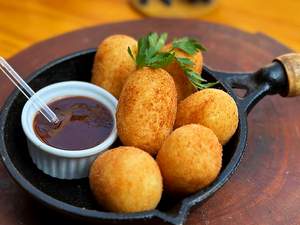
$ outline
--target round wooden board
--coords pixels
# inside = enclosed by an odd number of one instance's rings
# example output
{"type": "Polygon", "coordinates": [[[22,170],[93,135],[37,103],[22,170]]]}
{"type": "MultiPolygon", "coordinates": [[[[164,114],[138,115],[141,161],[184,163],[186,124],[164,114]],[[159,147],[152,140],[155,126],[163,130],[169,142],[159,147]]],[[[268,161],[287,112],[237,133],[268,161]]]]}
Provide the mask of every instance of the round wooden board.
{"type": "MultiPolygon", "coordinates": [[[[300,114],[300,98],[282,98],[278,96],[268,96],[259,103],[249,116],[249,138],[246,153],[237,171],[226,185],[204,204],[193,208],[185,224],[196,225],[229,225],[233,224],[250,225],[293,225],[300,224],[300,216],[299,212],[300,204],[300,141],[300,123],[296,116],[300,114]]],[[[138,37],[151,31],[168,32],[171,37],[194,36],[200,39],[208,49],[204,56],[207,65],[219,70],[238,71],[253,71],[270,62],[275,56],[292,51],[281,44],[262,34],[250,34],[228,27],[204,22],[189,20],[173,20],[150,19],[146,20],[126,22],[88,28],[65,34],[37,44],[12,57],[9,61],[19,73],[27,77],[33,72],[50,61],[76,51],[96,47],[101,40],[111,34],[123,33],[138,37]]],[[[67,224],[69,221],[61,221],[61,217],[48,211],[18,188],[8,175],[4,168],[0,164],[0,225],[13,225],[22,224],[26,225],[49,224],[67,224]]],[[[0,76],[0,104],[2,105],[13,88],[4,76],[0,76]]]]}

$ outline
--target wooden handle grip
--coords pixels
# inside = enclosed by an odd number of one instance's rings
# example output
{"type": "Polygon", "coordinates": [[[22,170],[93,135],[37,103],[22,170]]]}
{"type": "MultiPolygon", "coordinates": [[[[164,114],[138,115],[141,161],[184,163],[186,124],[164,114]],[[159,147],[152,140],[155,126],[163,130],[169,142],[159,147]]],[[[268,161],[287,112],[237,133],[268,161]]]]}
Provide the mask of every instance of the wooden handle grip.
{"type": "Polygon", "coordinates": [[[282,55],[276,58],[275,60],[280,62],[283,66],[285,70],[288,80],[288,91],[287,96],[289,97],[296,96],[300,95],[300,54],[298,53],[290,53],[288,54],[282,55]]]}

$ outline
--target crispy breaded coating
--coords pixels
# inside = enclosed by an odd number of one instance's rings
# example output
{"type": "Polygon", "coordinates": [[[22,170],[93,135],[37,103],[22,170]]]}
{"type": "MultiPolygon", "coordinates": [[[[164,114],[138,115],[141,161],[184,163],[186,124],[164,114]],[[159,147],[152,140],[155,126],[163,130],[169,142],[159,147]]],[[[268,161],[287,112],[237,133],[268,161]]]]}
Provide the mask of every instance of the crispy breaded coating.
{"type": "Polygon", "coordinates": [[[179,127],[185,125],[185,124],[196,123],[200,124],[209,128],[215,133],[219,140],[222,145],[226,144],[234,134],[238,126],[238,109],[236,104],[234,100],[230,95],[223,91],[218,89],[209,88],[197,92],[188,97],[179,103],[178,110],[176,118],[175,127],[179,127]]]}
{"type": "Polygon", "coordinates": [[[158,166],[155,160],[147,153],[134,147],[126,147],[122,146],[114,149],[108,150],[97,158],[92,165],[90,170],[89,179],[91,189],[98,203],[106,209],[115,212],[139,212],[154,209],[159,202],[162,194],[162,177],[158,166]]]}
{"type": "Polygon", "coordinates": [[[194,193],[212,183],[216,178],[220,171],[222,164],[222,147],[213,131],[205,127],[198,124],[190,124],[181,127],[172,132],[164,142],[161,149],[159,151],[157,157],[157,162],[160,168],[163,177],[164,189],[171,194],[184,195],[194,193]]]}
{"type": "Polygon", "coordinates": [[[146,67],[136,71],[132,74],[130,76],[124,86],[119,99],[116,116],[118,133],[119,137],[124,145],[138,147],[150,153],[150,154],[155,155],[160,148],[164,140],[170,133],[172,131],[176,115],[177,105],[177,99],[175,85],[171,76],[164,69],[151,69],[146,67]]]}
{"type": "MultiPolygon", "coordinates": [[[[176,61],[174,61],[165,68],[164,69],[171,74],[174,80],[177,92],[177,97],[178,101],[180,101],[187,97],[196,91],[196,89],[191,83],[182,70],[176,61]]],[[[179,49],[174,49],[176,57],[188,58],[195,64],[190,68],[194,71],[198,73],[201,73],[203,65],[203,59],[201,51],[198,52],[193,55],[189,55],[179,49]]],[[[172,48],[172,44],[169,44],[164,47],[162,51],[168,51],[172,48]]]]}
{"type": "Polygon", "coordinates": [[[105,89],[118,98],[124,84],[128,76],[136,69],[136,65],[134,61],[130,56],[127,50],[129,46],[132,50],[135,55],[137,48],[137,41],[133,38],[126,35],[112,35],[103,40],[99,46],[95,56],[93,68],[92,73],[92,77],[91,82],[105,89]]]}

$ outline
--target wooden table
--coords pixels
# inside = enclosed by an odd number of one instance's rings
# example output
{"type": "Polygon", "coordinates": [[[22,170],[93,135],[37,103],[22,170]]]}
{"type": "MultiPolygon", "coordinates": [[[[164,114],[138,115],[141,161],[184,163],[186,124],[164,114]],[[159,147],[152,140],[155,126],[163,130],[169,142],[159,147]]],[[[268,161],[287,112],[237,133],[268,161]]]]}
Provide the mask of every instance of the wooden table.
{"type": "MultiPolygon", "coordinates": [[[[77,0],[67,0],[63,1],[53,0],[28,0],[24,1],[10,0],[0,0],[0,56],[9,57],[36,42],[76,29],[97,24],[143,18],[143,16],[137,12],[128,4],[128,0],[91,0],[87,1],[77,0]]],[[[200,18],[207,21],[225,24],[250,32],[263,32],[284,43],[296,51],[300,51],[300,19],[299,15],[300,5],[300,1],[294,0],[264,0],[219,0],[219,4],[218,8],[209,14],[200,18]]]]}
{"type": "MultiPolygon", "coordinates": [[[[294,117],[300,113],[299,99],[283,99],[277,96],[265,98],[255,109],[249,118],[249,143],[245,156],[239,169],[228,183],[207,202],[200,207],[195,207],[188,218],[187,225],[204,225],[209,224],[220,225],[257,225],[296,225],[300,224],[299,210],[300,206],[299,175],[299,121],[294,117]]],[[[67,1],[62,6],[58,1],[48,0],[6,1],[0,0],[0,55],[10,57],[24,48],[36,42],[78,28],[108,22],[142,18],[142,16],[129,7],[127,1],[117,0],[104,1],[98,0],[80,1],[79,0],[67,1]]],[[[230,1],[220,0],[219,8],[202,19],[228,24],[252,32],[264,32],[283,42],[296,50],[300,50],[299,30],[300,26],[300,18],[296,18],[297,11],[300,7],[300,1],[286,1],[282,3],[278,0],[272,1],[272,9],[268,11],[264,5],[268,5],[266,1],[252,0],[234,0],[230,1]]],[[[254,70],[271,60],[276,56],[289,50],[270,39],[260,34],[239,34],[234,30],[215,27],[209,31],[219,32],[221,35],[201,35],[213,54],[208,53],[205,58],[207,63],[215,68],[233,70],[254,70]],[[231,64],[220,56],[218,61],[215,54],[220,47],[213,43],[220,43],[223,34],[231,45],[224,44],[221,48],[224,52],[235,57],[231,64]],[[240,54],[245,51],[249,53],[245,55],[246,59],[241,60],[240,54]],[[250,42],[247,46],[242,45],[244,39],[250,42]]],[[[15,224],[37,225],[57,223],[55,216],[44,210],[24,193],[20,191],[9,177],[1,164],[0,167],[0,182],[1,196],[0,225],[15,224]]],[[[53,58],[67,54],[67,50],[59,47],[59,42],[51,41],[51,49],[55,51],[40,57],[40,49],[44,43],[11,59],[11,63],[17,66],[17,71],[28,76],[30,72],[36,69],[53,58]],[[24,62],[25,56],[31,56],[29,62],[24,62]]],[[[68,41],[68,51],[72,52],[83,47],[93,47],[98,43],[97,28],[91,28],[86,31],[89,35],[93,34],[94,38],[86,39],[79,35],[80,45],[68,41]]],[[[0,77],[0,105],[2,105],[12,88],[5,79],[0,77]]],[[[187,33],[200,32],[206,31],[206,24],[201,24],[197,27],[187,26],[187,33]]],[[[69,35],[64,36],[58,40],[68,40],[69,35]]],[[[125,30],[132,35],[136,32],[125,30]]]]}
{"type": "MultiPolygon", "coordinates": [[[[274,225],[300,225],[300,219],[299,209],[300,203],[299,175],[300,171],[299,134],[300,124],[295,115],[300,115],[300,98],[283,98],[277,95],[267,97],[258,104],[248,118],[249,126],[248,145],[241,164],[228,183],[204,204],[194,207],[187,219],[186,225],[274,225]]],[[[92,27],[63,35],[38,44],[12,57],[9,61],[24,77],[28,77],[31,73],[47,63],[55,59],[79,50],[93,48],[97,46],[100,40],[112,34],[123,33],[136,37],[154,30],[159,32],[168,31],[171,37],[175,37],[181,34],[198,37],[209,50],[204,55],[205,64],[219,70],[242,71],[253,71],[272,61],[277,56],[291,51],[291,50],[262,34],[253,34],[242,32],[238,30],[205,22],[191,21],[155,20],[139,21],[92,27]]],[[[83,225],[83,223],[64,221],[57,214],[53,214],[22,192],[9,176],[0,162],[0,221],[0,225],[45,225],[62,224],[83,225]]],[[[0,106],[3,104],[13,87],[4,76],[0,76],[0,106]]]]}

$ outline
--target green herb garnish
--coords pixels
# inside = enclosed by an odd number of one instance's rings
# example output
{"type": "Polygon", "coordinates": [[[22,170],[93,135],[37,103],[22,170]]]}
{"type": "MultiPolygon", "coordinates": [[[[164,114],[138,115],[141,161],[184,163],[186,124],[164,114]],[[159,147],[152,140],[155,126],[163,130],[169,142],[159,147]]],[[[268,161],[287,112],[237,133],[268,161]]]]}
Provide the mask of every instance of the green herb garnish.
{"type": "Polygon", "coordinates": [[[209,83],[208,81],[203,78],[202,78],[201,74],[198,73],[194,71],[189,67],[193,65],[193,63],[190,59],[186,58],[182,58],[176,57],[176,60],[179,65],[183,71],[194,87],[201,90],[202,89],[208,88],[213,86],[217,84],[219,82],[213,82],[209,83]]]}
{"type": "Polygon", "coordinates": [[[191,38],[185,37],[182,38],[173,40],[172,44],[173,48],[177,48],[181,50],[190,55],[192,55],[196,53],[200,50],[201,51],[206,51],[206,48],[200,44],[197,40],[191,38]]]}
{"type": "Polygon", "coordinates": [[[135,61],[138,69],[147,66],[153,68],[160,68],[165,67],[171,63],[174,59],[176,55],[172,52],[160,52],[161,48],[164,46],[167,39],[167,33],[164,33],[159,36],[157,33],[149,33],[148,35],[143,37],[138,40],[138,48],[136,57],[134,58],[133,54],[130,48],[128,46],[128,52],[135,61]]]}
{"type": "Polygon", "coordinates": [[[164,68],[176,60],[179,65],[192,84],[194,86],[198,89],[202,89],[214,86],[217,82],[210,83],[201,77],[201,74],[197,73],[190,68],[194,64],[190,59],[181,57],[176,57],[174,49],[177,48],[181,50],[190,55],[192,55],[200,51],[204,51],[206,50],[197,40],[186,37],[179,39],[175,39],[172,43],[172,49],[167,52],[162,52],[160,51],[165,44],[167,39],[167,32],[160,35],[152,32],[138,40],[138,48],[137,53],[135,58],[129,46],[128,48],[128,52],[132,59],[136,62],[137,68],[147,67],[154,68],[164,68]]]}

